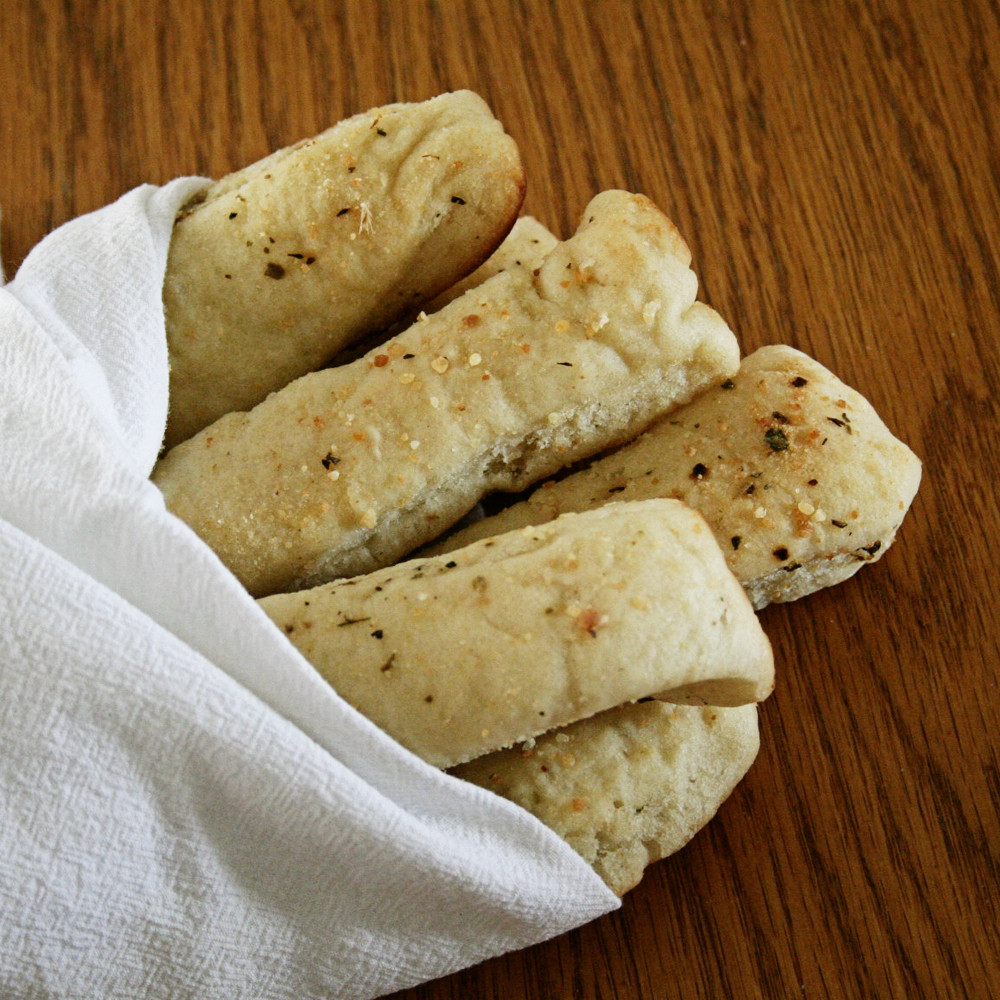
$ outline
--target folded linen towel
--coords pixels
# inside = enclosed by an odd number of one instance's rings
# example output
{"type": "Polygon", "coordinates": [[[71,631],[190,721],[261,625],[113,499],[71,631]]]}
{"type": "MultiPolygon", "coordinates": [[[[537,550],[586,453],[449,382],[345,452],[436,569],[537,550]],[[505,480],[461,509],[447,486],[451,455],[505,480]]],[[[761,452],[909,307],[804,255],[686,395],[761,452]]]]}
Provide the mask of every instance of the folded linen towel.
{"type": "Polygon", "coordinates": [[[345,704],[298,654],[208,548],[166,509],[148,477],[162,440],[167,410],[167,357],[160,292],[174,214],[205,181],[185,177],[161,188],[145,186],[58,229],[35,248],[0,294],[0,837],[0,996],[96,999],[377,997],[563,932],[619,905],[600,879],[561,839],[509,802],[425,766],[345,704]]]}

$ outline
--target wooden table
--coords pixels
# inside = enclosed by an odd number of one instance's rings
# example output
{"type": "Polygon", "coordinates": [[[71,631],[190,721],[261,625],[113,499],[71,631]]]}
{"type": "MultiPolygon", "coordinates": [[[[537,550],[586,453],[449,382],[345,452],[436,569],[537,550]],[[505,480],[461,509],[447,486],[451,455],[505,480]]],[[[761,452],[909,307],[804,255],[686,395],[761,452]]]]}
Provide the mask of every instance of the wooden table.
{"type": "Polygon", "coordinates": [[[777,0],[773,2],[576,0],[174,1],[168,4],[4,0],[0,6],[0,204],[4,211],[3,259],[9,276],[45,231],[138,185],[188,173],[218,175],[370,106],[467,86],[483,94],[520,144],[530,175],[525,209],[566,234],[591,195],[609,186],[645,191],[673,218],[693,248],[703,296],[731,322],[747,352],[772,341],[801,347],[863,392],[926,463],[923,487],[895,546],[882,561],[838,588],[762,613],[780,665],[778,688],[762,711],[763,746],[758,762],[709,827],[678,855],[654,866],[618,912],[561,938],[399,995],[400,1000],[735,998],[986,998],[999,995],[1000,789],[996,550],[1000,371],[1000,13],[992,0],[777,0]]]}

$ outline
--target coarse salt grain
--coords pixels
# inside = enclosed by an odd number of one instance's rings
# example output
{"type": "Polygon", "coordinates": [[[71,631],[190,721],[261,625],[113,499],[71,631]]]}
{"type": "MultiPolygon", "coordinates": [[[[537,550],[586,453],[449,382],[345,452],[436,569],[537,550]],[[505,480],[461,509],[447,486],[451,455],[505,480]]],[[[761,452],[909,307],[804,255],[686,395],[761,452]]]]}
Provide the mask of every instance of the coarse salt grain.
{"type": "Polygon", "coordinates": [[[409,384],[415,381],[415,375],[412,373],[404,373],[399,376],[399,382],[403,384],[409,384]]]}
{"type": "Polygon", "coordinates": [[[809,516],[815,513],[815,507],[806,501],[801,501],[797,506],[798,511],[804,515],[809,516]]]}
{"type": "Polygon", "coordinates": [[[761,519],[765,517],[767,512],[765,508],[760,506],[755,509],[754,514],[755,518],[761,519]]]}
{"type": "Polygon", "coordinates": [[[431,362],[431,367],[437,372],[442,374],[448,370],[450,364],[447,358],[443,356],[436,356],[431,362]]]}
{"type": "Polygon", "coordinates": [[[468,359],[468,364],[472,367],[476,367],[482,363],[482,358],[481,354],[477,353],[471,353],[468,359]]]}

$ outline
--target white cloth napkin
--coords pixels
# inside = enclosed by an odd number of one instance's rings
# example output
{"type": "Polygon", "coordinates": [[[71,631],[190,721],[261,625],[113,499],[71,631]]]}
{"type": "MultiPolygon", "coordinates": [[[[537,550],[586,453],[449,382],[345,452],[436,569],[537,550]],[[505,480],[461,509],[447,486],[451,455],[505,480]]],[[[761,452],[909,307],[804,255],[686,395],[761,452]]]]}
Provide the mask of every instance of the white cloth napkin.
{"type": "Polygon", "coordinates": [[[160,188],[140,187],[100,211],[66,224],[38,245],[0,295],[0,996],[12,998],[123,998],[203,1000],[373,998],[561,933],[615,907],[618,900],[563,841],[513,805],[425,766],[361,717],[324,684],[201,541],[167,511],[148,477],[163,436],[167,406],[167,358],[160,293],[173,215],[205,181],[187,177],[160,188]]]}

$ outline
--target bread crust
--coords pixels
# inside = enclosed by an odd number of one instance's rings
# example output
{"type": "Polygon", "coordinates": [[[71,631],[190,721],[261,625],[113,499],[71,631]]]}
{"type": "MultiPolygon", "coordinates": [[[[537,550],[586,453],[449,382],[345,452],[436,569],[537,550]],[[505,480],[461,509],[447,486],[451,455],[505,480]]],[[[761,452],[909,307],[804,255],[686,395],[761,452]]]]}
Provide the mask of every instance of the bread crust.
{"type": "Polygon", "coordinates": [[[755,705],[724,708],[674,705],[654,700],[615,708],[544,735],[521,746],[489,754],[455,768],[452,773],[517,803],[566,840],[599,873],[611,890],[621,897],[640,881],[647,866],[678,851],[709,822],[752,765],[759,750],[758,712],[755,705]]]}
{"type": "Polygon", "coordinates": [[[483,541],[443,557],[402,563],[367,575],[297,593],[264,597],[259,605],[343,698],[408,748],[435,766],[448,767],[623,703],[650,696],[686,703],[739,704],[763,700],[773,688],[774,668],[770,644],[701,517],[677,501],[653,500],[635,504],[617,504],[483,541]]]}
{"type": "Polygon", "coordinates": [[[439,310],[466,292],[478,286],[498,274],[510,270],[532,271],[543,263],[545,258],[559,243],[558,238],[546,227],[532,216],[523,216],[517,219],[510,232],[486,261],[467,276],[444,291],[424,306],[427,313],[439,310]]]}
{"type": "Polygon", "coordinates": [[[167,447],[172,447],[228,412],[246,410],[296,378],[323,365],[345,346],[417,310],[427,301],[483,262],[513,225],[524,194],[524,174],[516,145],[479,96],[462,90],[419,103],[386,105],[351,117],[319,135],[282,150],[215,183],[179,215],[172,236],[163,293],[171,368],[167,447]]]}
{"type": "Polygon", "coordinates": [[[695,300],[697,285],[687,248],[671,222],[645,197],[612,190],[592,200],[576,236],[552,249],[538,269],[504,271],[351,364],[306,375],[244,414],[230,414],[169,452],[152,474],[170,508],[200,535],[255,596],[298,589],[387,566],[443,532],[490,491],[522,489],[568,464],[634,437],[658,415],[736,369],[739,351],[733,334],[715,312],[695,300]]]}
{"type": "Polygon", "coordinates": [[[809,356],[788,346],[763,347],[745,359],[737,372],[662,419],[631,444],[560,481],[543,484],[524,501],[472,525],[426,550],[440,553],[492,534],[546,521],[564,512],[591,509],[607,502],[663,496],[681,499],[702,513],[713,530],[731,568],[758,609],[772,602],[790,601],[843,580],[886,553],[915,495],[921,476],[921,462],[907,446],[895,438],[866,399],[809,356]]]}

